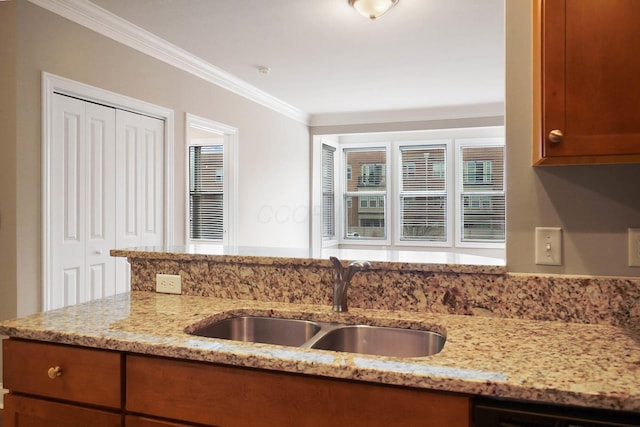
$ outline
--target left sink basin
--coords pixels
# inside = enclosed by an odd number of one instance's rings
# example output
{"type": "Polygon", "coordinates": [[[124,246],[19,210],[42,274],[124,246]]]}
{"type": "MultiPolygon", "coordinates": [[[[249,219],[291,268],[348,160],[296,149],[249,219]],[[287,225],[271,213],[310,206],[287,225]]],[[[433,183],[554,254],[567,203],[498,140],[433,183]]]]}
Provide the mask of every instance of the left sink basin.
{"type": "Polygon", "coordinates": [[[222,320],[191,332],[192,335],[213,338],[224,339],[248,342],[290,346],[300,346],[310,339],[321,330],[321,326],[311,321],[253,316],[240,316],[222,320]]]}

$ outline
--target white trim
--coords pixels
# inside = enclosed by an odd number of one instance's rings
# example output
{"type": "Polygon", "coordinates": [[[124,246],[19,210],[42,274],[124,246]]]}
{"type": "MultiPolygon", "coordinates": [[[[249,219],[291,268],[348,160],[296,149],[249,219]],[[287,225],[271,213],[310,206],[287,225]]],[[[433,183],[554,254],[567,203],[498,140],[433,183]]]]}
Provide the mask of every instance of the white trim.
{"type": "Polygon", "coordinates": [[[389,207],[390,198],[392,193],[390,175],[392,161],[391,156],[391,142],[383,141],[371,142],[365,145],[358,143],[340,143],[339,148],[338,160],[340,158],[340,177],[338,181],[340,190],[339,195],[339,204],[340,220],[341,226],[339,230],[338,240],[340,245],[370,245],[381,246],[390,245],[392,240],[392,227],[390,224],[390,219],[391,211],[389,207]],[[357,150],[361,149],[366,151],[378,149],[383,149],[386,154],[386,160],[385,164],[386,172],[386,187],[384,191],[374,191],[352,192],[351,194],[363,197],[370,196],[386,196],[386,200],[384,208],[385,228],[385,237],[380,239],[376,238],[349,238],[345,237],[346,223],[346,219],[344,203],[345,196],[349,194],[346,190],[347,186],[345,182],[345,165],[346,157],[343,153],[347,150],[357,150]]]}
{"type": "Polygon", "coordinates": [[[9,390],[3,388],[3,386],[1,382],[0,383],[0,410],[4,409],[4,395],[10,392],[9,391],[9,390]]]}
{"type": "Polygon", "coordinates": [[[453,212],[455,201],[451,195],[454,191],[454,185],[455,173],[452,166],[454,158],[453,143],[452,139],[449,138],[445,139],[436,139],[409,141],[395,141],[392,143],[393,149],[393,154],[395,157],[393,174],[394,182],[394,192],[392,201],[391,201],[395,215],[394,218],[394,228],[393,245],[399,247],[411,247],[450,248],[454,246],[454,242],[452,230],[454,229],[453,212]],[[400,210],[400,204],[402,165],[401,149],[405,147],[444,147],[445,151],[445,159],[446,185],[445,189],[446,199],[445,213],[446,223],[446,233],[444,241],[412,240],[401,240],[402,228],[400,210]]]}
{"type": "Polygon", "coordinates": [[[396,123],[409,122],[431,121],[455,119],[473,119],[495,117],[504,117],[504,102],[496,102],[483,104],[451,106],[444,106],[397,110],[385,111],[353,112],[317,114],[311,115],[310,126],[336,126],[341,125],[364,124],[396,123]]]}
{"type": "Polygon", "coordinates": [[[51,169],[50,137],[52,124],[50,120],[54,92],[72,96],[82,99],[154,117],[164,121],[164,198],[165,202],[164,219],[164,245],[172,245],[174,240],[173,229],[174,217],[173,212],[174,190],[174,114],[173,110],[91,86],[49,73],[43,71],[42,76],[42,158],[41,162],[42,174],[41,180],[42,190],[42,309],[46,310],[49,299],[48,286],[51,270],[49,249],[51,232],[48,221],[51,216],[51,189],[49,180],[51,169]]]}
{"type": "Polygon", "coordinates": [[[308,124],[310,119],[308,114],[213,65],[199,57],[190,53],[102,8],[89,1],[83,0],[28,0],[39,6],[109,38],[205,80],[211,83],[273,110],[304,124],[308,124]]]}
{"type": "MultiPolygon", "coordinates": [[[[191,143],[190,128],[196,128],[215,133],[224,135],[224,166],[225,170],[224,191],[225,198],[224,203],[225,230],[223,244],[232,247],[237,245],[238,223],[237,215],[238,197],[238,175],[239,129],[234,127],[189,113],[185,113],[185,146],[187,150],[191,143]]],[[[204,240],[190,240],[189,219],[189,165],[189,156],[186,152],[185,159],[185,238],[187,244],[217,244],[217,243],[204,240]]]]}
{"type": "MultiPolygon", "coordinates": [[[[485,137],[483,138],[461,138],[455,139],[455,168],[456,172],[455,181],[455,197],[457,202],[455,205],[455,246],[461,248],[501,249],[505,248],[507,242],[466,242],[462,241],[462,206],[460,202],[463,187],[462,176],[463,165],[461,149],[471,147],[482,147],[486,148],[493,147],[500,147],[504,149],[505,145],[505,137],[485,137]]],[[[506,208],[506,152],[504,161],[505,169],[503,172],[503,192],[505,195],[505,210],[506,208]]],[[[506,223],[505,225],[505,234],[506,232],[506,223]]]]}

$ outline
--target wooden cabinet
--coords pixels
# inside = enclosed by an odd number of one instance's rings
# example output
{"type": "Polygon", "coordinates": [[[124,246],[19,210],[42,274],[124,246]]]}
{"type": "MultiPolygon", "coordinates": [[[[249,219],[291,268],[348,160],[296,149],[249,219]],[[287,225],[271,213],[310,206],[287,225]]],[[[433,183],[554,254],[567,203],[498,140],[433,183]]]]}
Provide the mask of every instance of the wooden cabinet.
{"type": "Polygon", "coordinates": [[[206,425],[228,427],[260,426],[301,427],[340,425],[369,427],[399,425],[404,427],[434,425],[453,427],[466,427],[470,426],[471,401],[469,397],[421,390],[259,370],[207,364],[127,354],[126,365],[126,411],[206,425]]]}
{"type": "Polygon", "coordinates": [[[341,425],[370,427],[400,425],[404,427],[434,425],[452,427],[470,427],[471,397],[462,395],[312,376],[156,357],[13,339],[3,341],[3,379],[10,392],[5,398],[4,427],[186,427],[195,426],[238,427],[252,426],[305,427],[341,425]]]}
{"type": "Polygon", "coordinates": [[[536,0],[535,7],[534,61],[536,142],[534,148],[534,165],[609,163],[640,163],[640,56],[634,52],[640,44],[640,27],[637,20],[640,15],[640,0],[536,0]]]}
{"type": "Polygon", "coordinates": [[[4,427],[11,427],[96,427],[122,427],[122,415],[112,412],[49,401],[42,399],[31,398],[19,395],[10,394],[4,397],[4,427]]]}
{"type": "Polygon", "coordinates": [[[28,341],[10,339],[3,341],[3,386],[10,390],[10,394],[5,396],[4,427],[87,427],[113,427],[122,426],[122,415],[120,409],[122,405],[122,353],[28,341]]]}
{"type": "Polygon", "coordinates": [[[117,409],[121,407],[122,374],[121,365],[123,356],[118,352],[100,350],[19,340],[3,340],[4,369],[3,374],[4,387],[14,392],[76,402],[86,404],[117,409]]]}

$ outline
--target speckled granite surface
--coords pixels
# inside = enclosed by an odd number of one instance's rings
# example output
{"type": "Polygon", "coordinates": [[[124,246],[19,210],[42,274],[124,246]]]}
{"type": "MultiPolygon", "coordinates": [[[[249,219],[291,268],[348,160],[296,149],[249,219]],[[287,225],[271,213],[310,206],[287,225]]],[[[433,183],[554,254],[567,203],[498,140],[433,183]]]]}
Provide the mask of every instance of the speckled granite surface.
{"type": "Polygon", "coordinates": [[[615,326],[443,314],[353,308],[346,314],[333,313],[328,305],[293,304],[193,296],[164,295],[147,292],[132,292],[88,303],[0,323],[0,334],[23,338],[179,358],[375,382],[483,395],[640,412],[640,336],[625,328],[615,326]],[[255,314],[281,317],[420,328],[441,331],[448,339],[441,353],[424,358],[391,358],[259,344],[250,344],[196,337],[185,333],[184,329],[192,325],[207,323],[237,314],[255,314]]]}
{"type": "MultiPolygon", "coordinates": [[[[592,277],[515,275],[507,273],[505,267],[496,265],[461,265],[430,263],[373,261],[370,271],[356,273],[349,291],[349,306],[358,308],[458,314],[487,315],[509,318],[541,320],[561,320],[570,322],[608,324],[640,328],[640,279],[592,277]]],[[[215,250],[201,246],[167,248],[147,248],[113,251],[112,255],[129,258],[132,266],[132,290],[154,291],[156,273],[180,274],[183,294],[249,300],[329,305],[332,293],[332,268],[329,259],[303,258],[292,258],[293,255],[303,255],[291,250],[272,250],[269,256],[251,256],[236,249],[229,254],[223,248],[215,250]]],[[[362,251],[346,251],[347,255],[362,256],[362,251]]],[[[394,253],[395,258],[401,259],[409,255],[394,253]]],[[[413,255],[429,260],[430,254],[413,255]]],[[[257,248],[247,248],[246,252],[256,253],[257,248]]],[[[475,261],[470,256],[467,261],[475,261]]]]}

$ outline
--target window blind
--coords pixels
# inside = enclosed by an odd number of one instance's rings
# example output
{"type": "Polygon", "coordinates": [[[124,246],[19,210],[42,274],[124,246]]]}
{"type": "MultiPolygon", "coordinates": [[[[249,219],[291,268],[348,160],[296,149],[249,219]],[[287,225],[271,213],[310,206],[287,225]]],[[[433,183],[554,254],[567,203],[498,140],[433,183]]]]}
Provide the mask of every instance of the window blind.
{"type": "Polygon", "coordinates": [[[218,241],[222,241],[224,232],[224,145],[189,146],[189,166],[190,172],[189,195],[190,239],[198,239],[218,241]]]}
{"type": "Polygon", "coordinates": [[[462,175],[461,179],[462,185],[460,197],[461,231],[461,241],[466,242],[505,242],[505,188],[504,165],[504,146],[463,146],[461,149],[462,175]]]}
{"type": "Polygon", "coordinates": [[[400,177],[400,240],[407,241],[425,241],[442,242],[447,240],[447,220],[446,216],[447,196],[447,183],[446,146],[412,146],[400,147],[401,166],[400,177]]]}
{"type": "Polygon", "coordinates": [[[322,225],[323,239],[327,240],[335,238],[335,169],[335,148],[323,143],[322,148],[322,225]]]}
{"type": "Polygon", "coordinates": [[[383,148],[369,148],[367,149],[344,149],[345,170],[344,203],[345,238],[352,238],[387,239],[387,225],[385,203],[387,195],[387,150],[383,148]]]}

